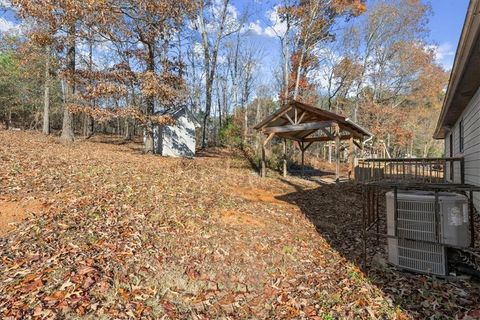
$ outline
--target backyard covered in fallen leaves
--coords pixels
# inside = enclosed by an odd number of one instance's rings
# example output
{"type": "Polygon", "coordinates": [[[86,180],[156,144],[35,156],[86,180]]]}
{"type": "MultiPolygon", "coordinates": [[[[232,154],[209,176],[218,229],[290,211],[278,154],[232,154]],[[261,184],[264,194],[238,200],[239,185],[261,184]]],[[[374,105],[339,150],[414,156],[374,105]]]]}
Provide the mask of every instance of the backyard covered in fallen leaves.
{"type": "Polygon", "coordinates": [[[442,318],[466,318],[478,316],[480,307],[479,284],[473,281],[449,281],[397,271],[391,268],[371,263],[368,275],[360,270],[361,192],[354,184],[323,184],[294,177],[261,179],[240,152],[217,149],[208,150],[195,159],[175,159],[141,154],[140,145],[112,140],[79,141],[72,147],[62,145],[54,138],[31,133],[0,131],[0,317],[4,319],[45,318],[185,318],[202,319],[222,317],[241,318],[303,318],[320,319],[353,318],[375,319],[442,318]]]}

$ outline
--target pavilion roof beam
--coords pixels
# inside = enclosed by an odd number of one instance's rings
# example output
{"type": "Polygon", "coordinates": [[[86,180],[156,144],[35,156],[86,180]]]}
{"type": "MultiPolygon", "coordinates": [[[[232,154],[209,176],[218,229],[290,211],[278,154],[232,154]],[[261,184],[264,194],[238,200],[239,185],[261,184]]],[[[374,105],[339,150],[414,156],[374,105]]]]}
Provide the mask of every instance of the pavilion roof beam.
{"type": "Polygon", "coordinates": [[[266,140],[264,141],[263,145],[266,146],[271,139],[275,136],[275,133],[270,133],[266,140]]]}
{"type": "Polygon", "coordinates": [[[258,130],[259,129],[264,129],[267,124],[276,120],[280,118],[291,110],[294,107],[291,105],[285,108],[281,111],[277,113],[275,113],[269,117],[268,117],[261,122],[261,123],[254,127],[258,130]]]}
{"type": "Polygon", "coordinates": [[[313,134],[319,130],[317,129],[313,130],[312,130],[305,132],[301,132],[300,138],[303,139],[313,134]]]}
{"type": "Polygon", "coordinates": [[[305,147],[304,145],[302,150],[305,151],[313,144],[313,141],[310,142],[309,141],[305,147]]]}
{"type": "Polygon", "coordinates": [[[346,131],[347,132],[353,137],[360,137],[363,136],[356,131],[344,126],[340,126],[340,130],[346,131]]]}
{"type": "Polygon", "coordinates": [[[291,118],[288,114],[289,113],[285,113],[284,117],[293,125],[296,124],[291,118]]]}
{"type": "Polygon", "coordinates": [[[297,123],[301,123],[303,119],[307,113],[307,112],[304,111],[300,116],[297,122],[297,123]]]}
{"type": "Polygon", "coordinates": [[[321,131],[325,133],[327,136],[328,137],[332,140],[334,140],[334,138],[335,138],[333,134],[329,132],[326,128],[321,128],[321,131]]]}
{"type": "MultiPolygon", "coordinates": [[[[319,142],[334,141],[329,137],[324,136],[320,137],[315,137],[307,138],[303,139],[303,142],[319,142]]],[[[342,135],[341,137],[340,135],[340,140],[348,140],[353,137],[349,135],[342,135]]]]}
{"type": "Polygon", "coordinates": [[[275,126],[262,128],[263,133],[279,133],[292,132],[301,131],[316,130],[330,126],[332,123],[332,121],[322,121],[318,122],[313,122],[291,125],[275,126]]]}

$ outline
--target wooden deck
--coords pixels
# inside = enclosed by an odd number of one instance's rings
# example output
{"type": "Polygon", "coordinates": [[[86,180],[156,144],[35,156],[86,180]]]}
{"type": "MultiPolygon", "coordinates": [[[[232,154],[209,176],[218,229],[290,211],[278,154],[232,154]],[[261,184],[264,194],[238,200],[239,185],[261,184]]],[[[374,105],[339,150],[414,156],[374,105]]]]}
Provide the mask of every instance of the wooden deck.
{"type": "Polygon", "coordinates": [[[425,183],[464,183],[464,159],[461,157],[453,158],[406,158],[384,159],[360,159],[355,167],[355,181],[363,183],[382,180],[392,180],[411,181],[425,183]],[[460,177],[460,181],[454,181],[456,176],[460,177]],[[455,174],[457,170],[461,170],[459,175],[455,174]]]}

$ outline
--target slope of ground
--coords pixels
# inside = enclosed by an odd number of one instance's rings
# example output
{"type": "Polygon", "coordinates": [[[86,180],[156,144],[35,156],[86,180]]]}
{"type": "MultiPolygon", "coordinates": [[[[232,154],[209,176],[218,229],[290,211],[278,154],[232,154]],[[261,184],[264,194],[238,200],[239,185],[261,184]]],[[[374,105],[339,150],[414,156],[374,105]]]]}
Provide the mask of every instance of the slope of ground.
{"type": "Polygon", "coordinates": [[[274,178],[261,179],[250,169],[247,161],[234,152],[211,150],[194,160],[165,158],[140,154],[138,145],[79,141],[71,146],[63,146],[54,139],[31,133],[0,131],[0,207],[15,211],[16,229],[6,229],[0,239],[0,317],[4,319],[53,318],[121,319],[134,318],[154,319],[163,318],[300,318],[323,319],[346,318],[383,318],[464,317],[467,313],[474,316],[479,303],[478,286],[470,282],[449,282],[382,269],[373,269],[368,277],[358,269],[358,190],[353,186],[320,185],[295,178],[280,179],[274,178]]]}

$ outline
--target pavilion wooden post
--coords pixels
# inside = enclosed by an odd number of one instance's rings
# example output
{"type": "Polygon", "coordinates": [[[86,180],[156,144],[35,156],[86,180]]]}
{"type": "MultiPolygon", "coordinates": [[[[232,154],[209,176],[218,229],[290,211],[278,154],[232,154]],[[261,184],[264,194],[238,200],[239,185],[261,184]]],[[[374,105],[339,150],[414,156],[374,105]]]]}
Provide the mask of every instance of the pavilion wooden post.
{"type": "Polygon", "coordinates": [[[283,142],[283,177],[286,177],[287,175],[287,141],[284,137],[283,142]]]}
{"type": "Polygon", "coordinates": [[[336,172],[335,177],[336,175],[336,181],[338,182],[340,178],[340,129],[338,125],[339,124],[335,124],[333,128],[334,128],[335,145],[336,153],[336,172]]]}
{"type": "Polygon", "coordinates": [[[303,179],[304,176],[304,150],[305,152],[304,147],[304,142],[301,142],[300,146],[301,150],[301,175],[303,179]]]}
{"type": "Polygon", "coordinates": [[[332,146],[330,141],[327,142],[328,148],[328,163],[332,163],[332,146]]]}
{"type": "Polygon", "coordinates": [[[263,142],[262,147],[262,152],[261,169],[261,177],[264,178],[266,177],[266,160],[265,149],[265,145],[263,142]]]}
{"type": "Polygon", "coordinates": [[[351,177],[354,171],[354,149],[353,136],[352,136],[349,141],[349,161],[350,165],[349,172],[349,181],[351,178],[353,177],[351,177]]]}

